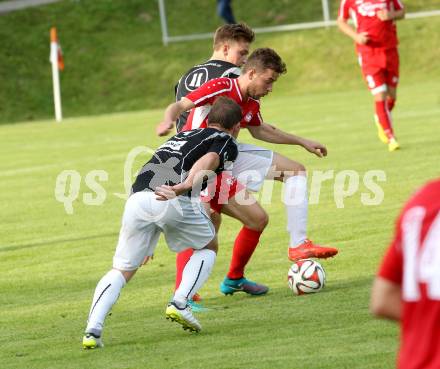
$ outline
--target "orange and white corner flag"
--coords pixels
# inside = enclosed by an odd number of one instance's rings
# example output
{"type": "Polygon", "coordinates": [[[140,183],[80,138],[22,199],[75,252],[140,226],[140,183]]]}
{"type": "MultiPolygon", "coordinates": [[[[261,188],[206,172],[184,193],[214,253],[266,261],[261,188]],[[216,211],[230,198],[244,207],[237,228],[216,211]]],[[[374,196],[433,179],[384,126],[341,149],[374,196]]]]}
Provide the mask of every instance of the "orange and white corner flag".
{"type": "Polygon", "coordinates": [[[55,118],[57,122],[61,122],[62,120],[61,92],[60,82],[59,75],[59,71],[64,69],[64,63],[60,47],[58,41],[57,37],[56,28],[52,27],[50,31],[50,37],[51,41],[50,46],[50,60],[52,72],[53,86],[54,103],[55,113],[55,118]]]}
{"type": "Polygon", "coordinates": [[[64,70],[64,63],[63,56],[60,44],[58,40],[56,27],[52,27],[50,31],[51,48],[50,53],[50,62],[53,63],[57,63],[58,69],[62,71],[64,70]]]}

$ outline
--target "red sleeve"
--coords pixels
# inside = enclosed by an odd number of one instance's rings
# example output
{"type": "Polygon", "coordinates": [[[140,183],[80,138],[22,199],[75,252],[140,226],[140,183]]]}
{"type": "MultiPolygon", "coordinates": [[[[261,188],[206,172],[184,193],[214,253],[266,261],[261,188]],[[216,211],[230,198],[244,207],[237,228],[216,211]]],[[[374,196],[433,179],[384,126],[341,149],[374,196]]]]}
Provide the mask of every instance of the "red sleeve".
{"type": "Polygon", "coordinates": [[[253,115],[252,119],[247,123],[247,125],[252,126],[258,126],[262,124],[263,122],[261,115],[259,110],[257,113],[253,115]]]}
{"type": "Polygon", "coordinates": [[[232,81],[228,78],[218,78],[209,81],[202,85],[198,88],[184,97],[192,101],[195,105],[197,107],[209,104],[213,104],[214,101],[217,96],[225,95],[232,90],[232,81]]]}
{"type": "Polygon", "coordinates": [[[392,0],[392,3],[394,7],[394,10],[402,10],[404,7],[404,5],[402,1],[400,0],[392,0]]]}
{"type": "Polygon", "coordinates": [[[349,9],[350,11],[350,0],[341,0],[338,17],[345,20],[350,18],[349,9]]]}
{"type": "Polygon", "coordinates": [[[403,267],[402,241],[401,232],[401,223],[400,218],[396,227],[395,236],[384,256],[377,275],[392,282],[400,285],[402,283],[403,267]]]}
{"type": "Polygon", "coordinates": [[[249,105],[247,105],[248,112],[243,116],[242,122],[242,126],[258,126],[262,124],[263,120],[260,111],[260,105],[259,101],[251,99],[249,105]]]}

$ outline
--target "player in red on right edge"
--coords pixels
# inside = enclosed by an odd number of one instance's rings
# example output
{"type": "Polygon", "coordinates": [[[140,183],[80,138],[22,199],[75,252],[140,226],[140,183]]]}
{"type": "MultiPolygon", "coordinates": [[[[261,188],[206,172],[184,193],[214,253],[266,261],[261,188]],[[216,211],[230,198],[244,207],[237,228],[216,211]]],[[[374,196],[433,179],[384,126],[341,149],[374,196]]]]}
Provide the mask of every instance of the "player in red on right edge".
{"type": "Polygon", "coordinates": [[[420,188],[406,204],[399,217],[396,226],[395,235],[383,258],[372,288],[371,297],[371,310],[374,315],[400,322],[401,330],[400,337],[401,341],[397,364],[397,369],[440,369],[440,177],[420,188]]]}
{"type": "Polygon", "coordinates": [[[403,3],[399,0],[342,0],[339,11],[338,22],[339,29],[355,41],[358,56],[363,75],[375,101],[375,122],[377,126],[380,140],[388,145],[389,151],[394,151],[398,149],[399,145],[394,135],[392,124],[391,112],[395,104],[396,98],[396,91],[399,79],[399,57],[397,47],[398,41],[395,21],[404,18],[405,12],[403,3]],[[351,15],[356,26],[356,30],[346,23],[351,15]]]}

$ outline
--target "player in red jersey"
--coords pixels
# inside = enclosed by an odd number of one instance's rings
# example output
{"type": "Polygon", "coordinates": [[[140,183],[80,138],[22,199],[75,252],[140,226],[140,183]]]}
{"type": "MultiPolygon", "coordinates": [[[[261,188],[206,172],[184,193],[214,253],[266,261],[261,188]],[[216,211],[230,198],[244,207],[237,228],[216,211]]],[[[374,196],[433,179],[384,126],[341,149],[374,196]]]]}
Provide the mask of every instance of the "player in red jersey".
{"type": "MultiPolygon", "coordinates": [[[[326,148],[319,143],[289,134],[263,122],[260,112],[260,104],[259,99],[268,94],[272,89],[273,84],[286,69],[284,64],[276,52],[271,49],[265,48],[255,50],[249,57],[243,69],[243,74],[236,79],[226,78],[220,78],[209,81],[179,101],[168,106],[165,112],[165,117],[161,125],[171,128],[177,117],[184,111],[192,109],[184,129],[192,129],[200,127],[206,127],[206,117],[210,107],[218,96],[227,96],[236,101],[242,108],[243,118],[241,124],[241,128],[248,128],[253,137],[267,142],[302,146],[307,150],[321,157],[327,154],[326,148]],[[204,106],[203,113],[195,115],[193,108],[204,106]]],[[[248,190],[259,191],[266,177],[285,182],[285,202],[287,213],[288,230],[290,234],[290,245],[287,254],[292,261],[310,257],[324,258],[336,255],[337,249],[317,245],[308,240],[306,235],[308,206],[307,193],[307,182],[304,166],[279,154],[263,148],[252,145],[239,144],[239,163],[233,165],[232,175],[239,178],[242,173],[252,171],[257,175],[245,184],[248,190]]],[[[231,268],[236,264],[241,264],[241,274],[257,244],[256,242],[252,250],[244,250],[243,255],[236,255],[231,262],[231,268]]],[[[221,286],[221,291],[225,293],[234,293],[233,280],[240,280],[239,276],[233,276],[229,272],[221,286]]]]}
{"type": "Polygon", "coordinates": [[[422,187],[406,204],[397,222],[395,237],[388,249],[380,267],[372,289],[371,310],[377,316],[399,321],[401,325],[401,343],[397,368],[402,369],[440,369],[440,177],[422,187]]]}
{"type": "MultiPolygon", "coordinates": [[[[241,74],[240,67],[244,64],[249,53],[249,48],[255,37],[254,32],[244,23],[222,25],[215,31],[213,42],[213,53],[210,59],[191,68],[180,78],[175,88],[176,96],[176,102],[208,81],[217,78],[223,77],[236,78],[241,74]]],[[[235,241],[233,255],[242,255],[250,254],[247,250],[254,249],[267,223],[268,216],[262,207],[257,202],[251,206],[243,207],[235,203],[233,198],[223,208],[223,212],[240,221],[243,226],[235,241]]],[[[176,278],[175,289],[179,287],[184,269],[193,252],[191,247],[177,254],[176,259],[176,278]]],[[[265,294],[268,290],[267,286],[242,278],[241,283],[242,291],[255,295],[265,294]]],[[[221,224],[220,206],[217,201],[212,201],[211,219],[217,232],[221,224]]],[[[187,122],[189,112],[183,112],[176,121],[176,128],[179,133],[187,122]]],[[[156,131],[159,136],[163,136],[169,133],[173,127],[158,125],[156,131]]],[[[233,269],[230,276],[243,277],[242,271],[233,269]]],[[[203,113],[205,107],[198,107],[192,114],[198,115],[203,113]]],[[[193,298],[195,302],[200,302],[200,297],[197,293],[193,298]]],[[[191,302],[193,309],[198,310],[202,307],[191,302]]],[[[231,179],[223,175],[223,183],[231,179]]],[[[219,186],[227,190],[227,185],[219,186]]],[[[237,189],[236,182],[234,181],[235,190],[237,189]]]]}
{"type": "Polygon", "coordinates": [[[403,19],[405,13],[404,6],[400,0],[342,0],[339,11],[338,22],[339,29],[354,40],[356,44],[356,48],[363,75],[375,101],[375,120],[378,130],[378,134],[381,141],[388,144],[389,151],[394,151],[400,147],[394,135],[392,124],[391,112],[395,104],[396,98],[396,91],[399,79],[399,57],[397,48],[398,42],[395,20],[403,19]],[[347,22],[351,14],[356,26],[356,31],[347,22]]]}

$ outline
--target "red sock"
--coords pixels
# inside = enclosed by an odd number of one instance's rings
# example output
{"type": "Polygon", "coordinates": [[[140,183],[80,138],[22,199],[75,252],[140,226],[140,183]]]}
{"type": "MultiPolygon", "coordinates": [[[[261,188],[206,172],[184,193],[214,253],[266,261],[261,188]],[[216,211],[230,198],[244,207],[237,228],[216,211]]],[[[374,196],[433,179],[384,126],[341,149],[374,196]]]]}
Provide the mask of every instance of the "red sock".
{"type": "Polygon", "coordinates": [[[177,254],[176,259],[176,271],[175,288],[176,291],[181,282],[183,271],[186,265],[191,257],[193,253],[193,249],[189,248],[177,254]]]}
{"type": "Polygon", "coordinates": [[[230,267],[227,277],[231,279],[241,279],[244,275],[244,270],[256,247],[259,241],[260,236],[263,231],[258,231],[252,230],[243,226],[241,230],[236,238],[234,245],[230,267]]]}
{"type": "Polygon", "coordinates": [[[396,100],[392,98],[388,97],[387,100],[387,106],[390,113],[393,109],[395,105],[396,100]]]}
{"type": "Polygon", "coordinates": [[[393,138],[393,133],[391,120],[391,116],[387,107],[387,105],[385,101],[376,101],[375,104],[376,115],[377,115],[379,122],[382,127],[384,131],[384,132],[389,139],[393,138]]]}

